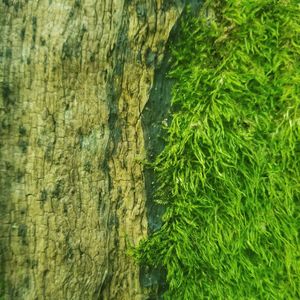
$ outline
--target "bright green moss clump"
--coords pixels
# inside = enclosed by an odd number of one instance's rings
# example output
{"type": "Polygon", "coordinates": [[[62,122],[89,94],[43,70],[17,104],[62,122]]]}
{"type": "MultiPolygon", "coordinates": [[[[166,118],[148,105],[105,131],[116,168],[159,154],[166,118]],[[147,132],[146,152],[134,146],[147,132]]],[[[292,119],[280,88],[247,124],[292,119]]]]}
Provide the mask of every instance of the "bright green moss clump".
{"type": "Polygon", "coordinates": [[[300,299],[300,247],[299,243],[300,221],[300,36],[300,2],[291,0],[221,0],[207,1],[199,18],[185,22],[182,26],[181,38],[173,49],[174,63],[170,76],[178,80],[173,92],[173,120],[168,129],[167,145],[156,161],[155,168],[160,187],[156,197],[166,208],[163,227],[139,246],[136,254],[142,262],[166,268],[169,290],[165,295],[166,299],[194,300],[201,299],[300,299]]]}

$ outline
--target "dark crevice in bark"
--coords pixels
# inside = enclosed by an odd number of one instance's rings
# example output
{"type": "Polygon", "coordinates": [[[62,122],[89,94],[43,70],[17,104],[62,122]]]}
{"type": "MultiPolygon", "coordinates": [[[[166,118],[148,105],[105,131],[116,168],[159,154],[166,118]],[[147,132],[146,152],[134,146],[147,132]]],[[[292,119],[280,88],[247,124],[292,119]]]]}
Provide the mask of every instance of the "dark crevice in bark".
{"type": "MultiPolygon", "coordinates": [[[[145,107],[141,116],[148,161],[152,162],[163,149],[165,144],[164,139],[166,133],[163,129],[164,124],[169,123],[170,117],[170,109],[171,93],[173,82],[170,78],[167,78],[167,74],[170,67],[170,51],[169,46],[176,37],[176,29],[178,26],[179,22],[177,22],[172,31],[166,47],[166,51],[162,62],[155,72],[155,76],[149,99],[145,107]]],[[[144,171],[145,177],[146,200],[148,227],[148,233],[150,234],[159,229],[162,224],[161,218],[164,211],[164,207],[154,202],[154,195],[157,185],[155,178],[155,175],[152,169],[146,167],[144,171]]],[[[140,281],[142,286],[146,288],[150,288],[152,292],[148,300],[161,299],[161,296],[166,289],[165,276],[165,271],[162,269],[156,269],[146,266],[141,266],[140,275],[140,281]]]]}
{"type": "MultiPolygon", "coordinates": [[[[145,142],[145,146],[147,153],[147,160],[152,163],[155,159],[164,148],[165,144],[166,131],[163,127],[171,123],[171,119],[170,109],[172,94],[172,88],[174,84],[173,79],[166,77],[171,66],[171,46],[178,38],[178,28],[182,19],[189,17],[186,8],[174,26],[167,41],[165,54],[162,63],[156,67],[154,80],[149,99],[141,115],[145,142]]],[[[165,210],[163,206],[158,204],[154,201],[155,197],[155,192],[158,186],[153,169],[146,167],[144,171],[145,179],[146,200],[148,227],[148,234],[151,234],[159,229],[162,225],[162,216],[165,210]]],[[[152,268],[148,266],[141,266],[140,275],[140,281],[142,286],[146,288],[150,288],[152,292],[147,300],[162,299],[162,295],[167,288],[166,279],[166,271],[162,268],[152,268]]],[[[200,7],[202,1],[194,0],[188,3],[191,8],[191,14],[196,14],[200,7]]]]}
{"type": "Polygon", "coordinates": [[[127,49],[128,39],[127,41],[128,27],[129,25],[127,20],[124,17],[122,23],[122,28],[119,32],[117,40],[117,43],[110,53],[113,57],[112,61],[116,64],[113,67],[113,71],[109,80],[108,78],[110,90],[108,90],[108,96],[109,115],[108,124],[110,132],[109,144],[111,145],[111,149],[107,155],[108,160],[112,156],[121,137],[121,127],[119,123],[118,117],[119,113],[118,108],[118,101],[120,97],[121,93],[121,85],[116,85],[115,83],[117,78],[122,79],[123,73],[123,69],[125,58],[125,53],[124,49],[127,49]]]}
{"type": "MultiPolygon", "coordinates": [[[[107,79],[108,83],[107,97],[107,104],[109,112],[108,120],[109,136],[108,143],[105,151],[105,155],[102,166],[104,172],[106,173],[108,181],[108,203],[104,204],[110,206],[108,209],[109,213],[107,216],[106,231],[108,235],[111,231],[119,232],[119,222],[117,214],[118,203],[114,205],[111,200],[113,198],[112,194],[112,190],[116,188],[113,184],[113,178],[115,170],[112,170],[109,163],[116,152],[122,136],[122,131],[124,124],[121,124],[120,113],[118,105],[122,90],[122,85],[123,69],[126,58],[126,51],[123,50],[128,48],[128,34],[129,24],[127,15],[123,15],[122,18],[121,27],[118,33],[117,41],[109,53],[107,59],[112,61],[112,71],[107,79]]],[[[107,261],[106,268],[102,277],[99,285],[94,292],[94,299],[105,299],[105,292],[110,289],[112,278],[115,271],[114,266],[111,262],[114,261],[115,252],[118,248],[118,241],[119,237],[117,233],[114,237],[115,248],[109,251],[109,237],[107,237],[107,261]]],[[[126,11],[126,5],[123,10],[126,11]]],[[[121,197],[118,202],[122,201],[121,197]]]]}
{"type": "MultiPolygon", "coordinates": [[[[165,144],[164,137],[166,133],[163,129],[163,124],[167,122],[170,118],[170,111],[171,91],[173,83],[171,79],[166,76],[170,66],[170,51],[167,47],[173,39],[174,39],[177,25],[175,25],[168,41],[164,58],[161,64],[155,71],[155,76],[149,99],[142,113],[141,117],[147,154],[147,158],[150,162],[154,161],[156,157],[163,149],[165,144]]],[[[156,184],[154,171],[150,168],[146,167],[144,171],[145,177],[146,202],[148,226],[148,233],[150,234],[159,229],[162,223],[161,218],[164,211],[164,207],[154,202],[154,195],[156,188],[156,184]]],[[[161,299],[162,294],[166,288],[165,279],[165,271],[151,268],[147,266],[141,266],[140,273],[140,281],[142,286],[146,288],[150,288],[152,292],[148,300],[161,299]]]]}

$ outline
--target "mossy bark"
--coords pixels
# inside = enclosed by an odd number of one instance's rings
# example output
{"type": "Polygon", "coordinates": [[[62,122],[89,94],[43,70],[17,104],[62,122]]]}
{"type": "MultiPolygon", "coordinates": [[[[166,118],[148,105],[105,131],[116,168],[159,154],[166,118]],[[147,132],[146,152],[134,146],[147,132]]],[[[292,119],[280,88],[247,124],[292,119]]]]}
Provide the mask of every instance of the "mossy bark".
{"type": "Polygon", "coordinates": [[[0,293],[4,299],[146,299],[150,290],[141,286],[139,278],[139,268],[126,253],[129,245],[136,245],[147,233],[145,178],[141,162],[146,156],[144,136],[140,117],[149,98],[155,71],[161,65],[170,31],[183,10],[183,1],[165,1],[159,0],[135,1],[117,0],[111,1],[79,0],[6,1],[0,2],[0,90],[0,146],[1,280],[4,284],[0,293]]]}

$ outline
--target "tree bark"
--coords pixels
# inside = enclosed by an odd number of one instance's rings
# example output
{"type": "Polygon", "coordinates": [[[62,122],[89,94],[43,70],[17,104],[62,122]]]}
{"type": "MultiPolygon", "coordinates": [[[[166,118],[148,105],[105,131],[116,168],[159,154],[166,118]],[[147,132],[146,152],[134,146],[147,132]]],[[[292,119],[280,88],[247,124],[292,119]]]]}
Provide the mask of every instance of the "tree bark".
{"type": "Polygon", "coordinates": [[[0,90],[0,142],[1,276],[1,291],[3,299],[147,299],[150,290],[141,286],[139,278],[139,268],[126,253],[130,245],[136,245],[147,233],[145,178],[141,162],[146,156],[144,136],[141,123],[141,117],[153,84],[155,69],[161,65],[170,32],[183,10],[183,1],[153,0],[35,0],[2,0],[0,4],[0,90]]]}

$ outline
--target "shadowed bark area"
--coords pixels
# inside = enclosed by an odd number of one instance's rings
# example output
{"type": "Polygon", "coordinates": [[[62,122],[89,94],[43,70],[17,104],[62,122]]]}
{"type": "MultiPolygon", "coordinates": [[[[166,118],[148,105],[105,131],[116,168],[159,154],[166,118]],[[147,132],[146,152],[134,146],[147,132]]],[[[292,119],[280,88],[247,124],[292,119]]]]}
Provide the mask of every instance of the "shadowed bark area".
{"type": "Polygon", "coordinates": [[[141,160],[146,157],[141,115],[148,100],[154,77],[154,71],[163,59],[166,41],[183,8],[183,1],[151,0],[139,1],[111,0],[60,1],[56,0],[26,1],[13,1],[8,0],[0,2],[0,130],[1,138],[0,145],[1,281],[1,293],[5,299],[146,299],[150,289],[141,287],[139,280],[139,268],[126,253],[129,246],[137,244],[147,233],[145,180],[141,160]]]}

